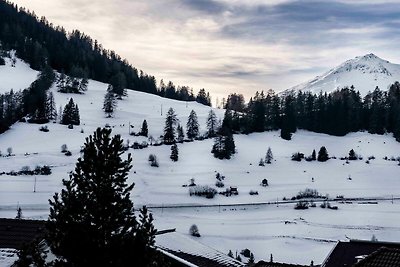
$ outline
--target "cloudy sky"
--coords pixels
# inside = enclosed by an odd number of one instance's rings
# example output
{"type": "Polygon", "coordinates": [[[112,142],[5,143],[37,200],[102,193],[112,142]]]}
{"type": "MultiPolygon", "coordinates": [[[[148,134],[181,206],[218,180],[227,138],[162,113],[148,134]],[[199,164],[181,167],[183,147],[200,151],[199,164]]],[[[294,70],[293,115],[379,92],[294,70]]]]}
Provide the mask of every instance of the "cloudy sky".
{"type": "Polygon", "coordinates": [[[14,0],[19,5],[35,11],[38,16],[45,16],[54,24],[64,26],[67,30],[78,29],[98,40],[107,48],[114,50],[136,67],[156,76],[157,79],[172,80],[176,84],[192,86],[196,90],[203,87],[210,91],[214,100],[221,98],[231,92],[243,93],[247,99],[257,90],[273,89],[280,91],[310,79],[351,58],[373,52],[380,57],[396,63],[400,63],[400,1],[378,0],[304,0],[300,1],[284,0],[100,0],[93,1],[81,0],[14,0]]]}

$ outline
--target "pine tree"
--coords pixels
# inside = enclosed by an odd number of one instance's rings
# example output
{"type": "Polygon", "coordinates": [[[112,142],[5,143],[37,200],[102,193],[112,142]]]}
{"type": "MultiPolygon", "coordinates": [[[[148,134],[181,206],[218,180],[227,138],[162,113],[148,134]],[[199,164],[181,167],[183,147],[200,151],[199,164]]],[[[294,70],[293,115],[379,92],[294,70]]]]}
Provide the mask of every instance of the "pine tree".
{"type": "Polygon", "coordinates": [[[176,144],[173,144],[171,147],[171,152],[170,159],[175,162],[178,161],[178,155],[179,153],[178,148],[176,144]]]}
{"type": "Polygon", "coordinates": [[[317,160],[321,162],[324,162],[328,160],[329,158],[329,156],[327,150],[324,146],[322,146],[319,151],[318,154],[317,160]]]}
{"type": "Polygon", "coordinates": [[[47,94],[46,105],[46,118],[50,120],[56,120],[57,116],[56,104],[55,103],[54,97],[52,92],[51,91],[47,94]]]}
{"type": "Polygon", "coordinates": [[[70,98],[70,100],[66,105],[62,114],[61,124],[68,125],[70,124],[75,125],[79,125],[80,123],[80,119],[79,110],[78,106],[74,103],[72,98],[70,98]]]}
{"type": "Polygon", "coordinates": [[[165,122],[164,133],[164,143],[167,144],[171,144],[175,142],[175,127],[178,122],[178,119],[173,108],[169,108],[169,110],[168,110],[165,122]]]}
{"type": "Polygon", "coordinates": [[[177,129],[177,142],[181,143],[183,142],[185,137],[184,133],[183,128],[182,126],[178,124],[177,129]]]}
{"type": "Polygon", "coordinates": [[[227,255],[232,258],[234,258],[234,257],[233,253],[230,249],[227,255]]]}
{"type": "Polygon", "coordinates": [[[148,125],[146,120],[144,120],[142,124],[141,131],[140,130],[140,135],[143,136],[147,137],[148,135],[148,125]]]}
{"type": "Polygon", "coordinates": [[[314,162],[316,159],[316,153],[315,149],[313,149],[311,157],[311,158],[314,162]]]}
{"type": "Polygon", "coordinates": [[[82,78],[79,84],[78,90],[81,94],[82,93],[86,91],[87,91],[88,87],[88,79],[86,78],[82,78]]]}
{"type": "Polygon", "coordinates": [[[47,241],[53,253],[67,262],[69,266],[127,266],[131,264],[133,259],[138,266],[150,266],[154,252],[153,248],[155,231],[152,216],[145,207],[140,211],[139,222],[135,216],[130,194],[134,184],[128,184],[127,180],[132,160],[130,153],[124,161],[121,157],[124,151],[123,141],[119,135],[111,137],[111,130],[97,128],[93,136],[87,137],[83,150],[83,157],[79,158],[74,171],[67,180],[62,180],[65,187],[60,194],[56,193],[50,203],[50,213],[47,225],[47,241]]]}
{"type": "Polygon", "coordinates": [[[107,91],[107,92],[104,97],[103,109],[105,113],[106,113],[108,118],[112,117],[112,115],[117,105],[117,100],[116,102],[115,96],[113,90],[113,86],[111,85],[109,85],[107,91]]]}
{"type": "Polygon", "coordinates": [[[273,156],[272,151],[270,147],[269,146],[265,157],[265,163],[267,164],[271,164],[273,159],[273,156]]]}
{"type": "Polygon", "coordinates": [[[22,219],[22,215],[23,217],[22,212],[22,211],[21,207],[18,207],[17,212],[16,219],[22,219]]]}
{"type": "Polygon", "coordinates": [[[187,128],[186,134],[189,139],[193,139],[199,136],[199,125],[197,115],[195,111],[193,110],[192,110],[189,115],[186,128],[187,128]]]}
{"type": "Polygon", "coordinates": [[[250,253],[250,258],[249,256],[248,264],[254,264],[255,260],[254,255],[253,253],[250,253]]]}
{"type": "Polygon", "coordinates": [[[211,109],[209,112],[207,119],[207,124],[206,122],[207,128],[207,136],[210,138],[215,137],[217,132],[218,125],[217,118],[215,112],[211,109]]]}

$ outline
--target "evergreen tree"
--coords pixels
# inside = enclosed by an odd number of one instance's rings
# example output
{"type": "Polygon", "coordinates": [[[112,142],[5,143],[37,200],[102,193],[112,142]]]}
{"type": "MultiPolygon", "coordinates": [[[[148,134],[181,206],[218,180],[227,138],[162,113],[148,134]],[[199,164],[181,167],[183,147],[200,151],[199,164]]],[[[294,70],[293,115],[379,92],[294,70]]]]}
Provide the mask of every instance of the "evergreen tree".
{"type": "Polygon", "coordinates": [[[46,112],[46,118],[50,120],[56,120],[57,116],[56,104],[55,103],[54,97],[52,92],[51,91],[47,94],[46,105],[46,109],[45,114],[46,112]]]}
{"type": "Polygon", "coordinates": [[[21,207],[18,207],[17,212],[16,219],[22,219],[22,215],[23,217],[22,212],[22,211],[21,207]]]}
{"type": "Polygon", "coordinates": [[[127,184],[128,175],[132,159],[130,153],[125,161],[121,157],[124,151],[123,141],[119,135],[111,137],[111,130],[97,128],[93,136],[87,137],[83,150],[83,157],[78,159],[75,170],[68,180],[62,180],[65,187],[60,194],[56,193],[50,203],[50,213],[47,225],[47,241],[53,253],[70,266],[127,266],[131,264],[133,259],[138,266],[149,266],[153,264],[155,251],[153,250],[155,230],[153,224],[153,219],[145,207],[140,211],[139,221],[135,216],[130,194],[134,184],[127,184]]]}
{"type": "Polygon", "coordinates": [[[186,128],[187,128],[186,134],[189,139],[193,139],[199,136],[199,125],[197,115],[195,111],[193,110],[192,110],[189,115],[186,128]]]}
{"type": "Polygon", "coordinates": [[[140,135],[143,136],[147,137],[148,135],[148,125],[146,120],[144,120],[142,124],[141,131],[140,130],[140,135]]]}
{"type": "Polygon", "coordinates": [[[313,149],[311,157],[311,158],[314,162],[316,159],[316,153],[315,149],[313,149]]]}
{"type": "Polygon", "coordinates": [[[216,136],[218,126],[217,117],[214,111],[211,109],[209,112],[207,119],[207,124],[206,122],[207,128],[207,136],[210,138],[215,137],[215,134],[216,136]]]}
{"type": "Polygon", "coordinates": [[[178,146],[175,144],[174,143],[171,147],[171,152],[170,159],[175,162],[178,161],[178,153],[179,155],[178,146]]]}
{"type": "Polygon", "coordinates": [[[167,144],[171,144],[175,142],[175,127],[178,122],[178,119],[176,114],[173,108],[169,108],[169,110],[168,110],[165,122],[164,133],[164,143],[167,144]]]}
{"type": "Polygon", "coordinates": [[[318,154],[317,160],[321,162],[324,162],[328,160],[329,158],[329,156],[327,150],[324,146],[322,146],[319,151],[318,154]]]}
{"type": "Polygon", "coordinates": [[[267,164],[271,164],[273,159],[273,156],[272,151],[270,147],[269,146],[265,157],[265,163],[267,164]]]}
{"type": "Polygon", "coordinates": [[[234,257],[233,253],[230,249],[227,255],[232,258],[234,258],[234,257]]]}
{"type": "Polygon", "coordinates": [[[181,143],[183,142],[185,137],[183,129],[184,128],[180,125],[178,125],[177,128],[177,142],[181,143]]]}
{"type": "Polygon", "coordinates": [[[70,100],[66,105],[64,108],[63,114],[62,117],[61,124],[68,125],[70,124],[75,125],[79,125],[80,123],[79,109],[78,106],[74,103],[72,98],[70,98],[70,100]]]}
{"type": "Polygon", "coordinates": [[[104,98],[103,109],[109,118],[113,116],[112,115],[117,105],[117,100],[116,102],[115,96],[113,90],[113,86],[111,85],[109,85],[107,91],[104,98]]]}
{"type": "Polygon", "coordinates": [[[230,159],[232,155],[236,153],[235,145],[233,137],[234,136],[230,133],[226,134],[228,135],[224,135],[220,134],[215,137],[213,146],[211,151],[216,158],[221,159],[230,159]]]}
{"type": "Polygon", "coordinates": [[[78,90],[81,94],[82,93],[86,91],[87,91],[88,87],[88,79],[86,78],[82,78],[79,84],[78,90]]]}
{"type": "Polygon", "coordinates": [[[352,148],[349,152],[349,158],[347,159],[352,160],[356,160],[357,158],[357,156],[354,150],[352,148]]]}
{"type": "Polygon", "coordinates": [[[250,253],[250,258],[249,256],[248,264],[254,264],[255,262],[254,254],[252,253],[250,253]]]}

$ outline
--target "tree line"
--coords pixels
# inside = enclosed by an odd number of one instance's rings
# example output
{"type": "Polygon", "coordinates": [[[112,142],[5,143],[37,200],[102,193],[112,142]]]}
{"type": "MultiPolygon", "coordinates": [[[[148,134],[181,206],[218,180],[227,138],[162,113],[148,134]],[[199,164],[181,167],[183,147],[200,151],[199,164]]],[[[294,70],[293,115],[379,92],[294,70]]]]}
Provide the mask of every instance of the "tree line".
{"type": "MultiPolygon", "coordinates": [[[[123,95],[124,87],[173,99],[189,101],[197,101],[207,105],[211,105],[209,94],[202,88],[195,97],[192,89],[186,86],[177,87],[170,81],[165,87],[163,82],[157,86],[155,77],[138,70],[111,50],[106,49],[96,40],[78,30],[68,33],[63,27],[55,26],[44,17],[38,18],[36,14],[7,1],[0,1],[0,39],[3,50],[15,50],[18,57],[30,64],[32,69],[41,70],[48,65],[59,72],[74,78],[83,78],[96,80],[105,83],[111,84],[117,94],[123,95]]],[[[74,89],[70,85],[65,89],[74,89]]]]}
{"type": "Polygon", "coordinates": [[[227,126],[235,132],[244,133],[261,132],[271,130],[281,130],[281,137],[290,140],[292,135],[297,129],[301,129],[338,136],[342,136],[351,132],[364,131],[375,134],[393,133],[396,140],[400,142],[400,83],[396,82],[390,86],[389,91],[383,91],[377,87],[371,92],[362,98],[360,94],[353,86],[340,89],[328,94],[324,93],[314,94],[310,92],[289,92],[279,95],[272,90],[258,92],[252,97],[247,105],[244,102],[243,96],[235,94],[229,96],[224,107],[227,109],[224,120],[227,120],[227,126]]]}

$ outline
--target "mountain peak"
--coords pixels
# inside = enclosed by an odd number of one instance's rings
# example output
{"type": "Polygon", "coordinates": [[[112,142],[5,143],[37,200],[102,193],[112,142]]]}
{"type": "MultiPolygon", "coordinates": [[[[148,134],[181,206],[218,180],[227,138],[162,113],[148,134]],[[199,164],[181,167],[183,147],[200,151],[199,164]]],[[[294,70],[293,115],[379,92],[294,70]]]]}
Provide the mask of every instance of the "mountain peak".
{"type": "Polygon", "coordinates": [[[289,90],[294,90],[309,91],[314,93],[325,92],[329,93],[329,92],[346,87],[354,86],[356,90],[360,91],[361,95],[366,95],[369,91],[373,91],[376,86],[383,90],[387,90],[389,86],[396,81],[400,81],[400,65],[391,63],[379,57],[372,53],[371,53],[361,56],[348,60],[320,76],[318,76],[311,80],[291,88],[289,90]]]}

